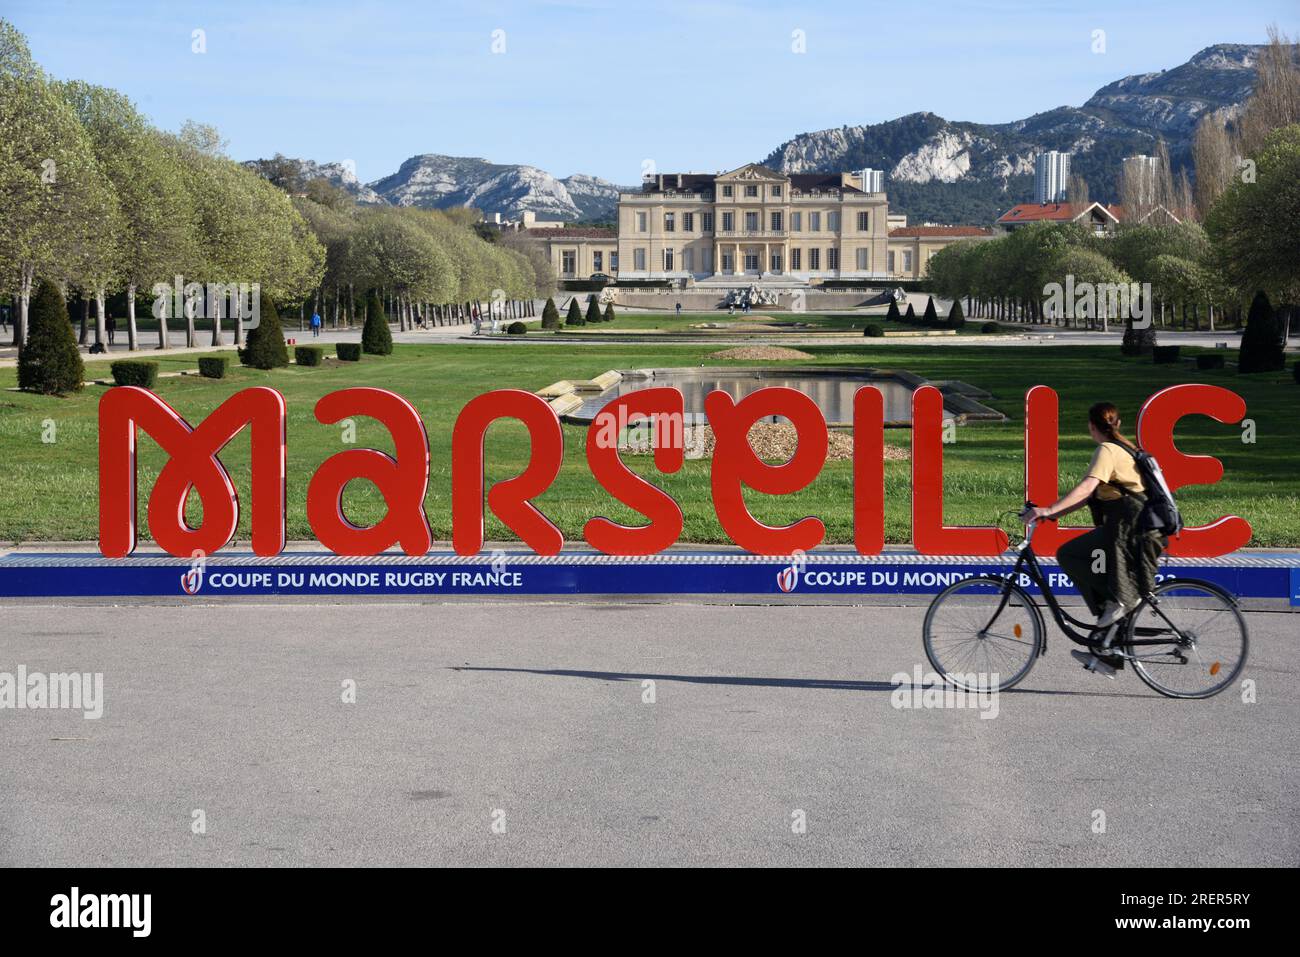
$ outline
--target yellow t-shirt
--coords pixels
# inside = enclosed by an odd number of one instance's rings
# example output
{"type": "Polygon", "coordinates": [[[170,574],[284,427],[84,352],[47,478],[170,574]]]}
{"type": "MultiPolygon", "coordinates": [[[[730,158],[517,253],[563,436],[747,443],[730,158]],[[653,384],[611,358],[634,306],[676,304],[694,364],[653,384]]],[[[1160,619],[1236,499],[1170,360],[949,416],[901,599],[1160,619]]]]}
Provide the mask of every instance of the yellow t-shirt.
{"type": "Polygon", "coordinates": [[[1099,500],[1111,501],[1122,497],[1122,493],[1112,486],[1120,486],[1140,495],[1145,491],[1133,457],[1122,447],[1115,443],[1106,442],[1099,445],[1092,458],[1087,476],[1108,484],[1099,485],[1095,494],[1099,500]]]}

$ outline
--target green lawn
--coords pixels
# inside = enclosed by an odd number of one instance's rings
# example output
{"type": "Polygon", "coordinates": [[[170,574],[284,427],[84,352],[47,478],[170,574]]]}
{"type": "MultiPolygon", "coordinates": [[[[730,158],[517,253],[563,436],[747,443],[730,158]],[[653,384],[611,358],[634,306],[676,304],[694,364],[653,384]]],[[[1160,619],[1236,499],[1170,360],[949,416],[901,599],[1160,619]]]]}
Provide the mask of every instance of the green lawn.
{"type": "MultiPolygon", "coordinates": [[[[1181,427],[1178,442],[1185,451],[1217,455],[1226,465],[1226,477],[1217,487],[1184,489],[1178,497],[1193,525],[1230,513],[1242,514],[1254,524],[1256,546],[1300,546],[1300,481],[1296,468],[1300,423],[1295,410],[1300,391],[1288,372],[1247,377],[1122,357],[1115,347],[880,346],[804,346],[815,362],[903,368],[933,379],[960,378],[992,391],[991,404],[1009,415],[1009,423],[965,425],[946,451],[946,517],[951,524],[984,524],[1023,500],[1021,423],[1025,390],[1033,384],[1049,384],[1061,394],[1063,487],[1084,472],[1092,447],[1083,422],[1088,404],[1103,398],[1115,401],[1131,424],[1140,401],[1164,386],[1183,381],[1208,381],[1231,387],[1246,399],[1259,442],[1243,445],[1238,428],[1193,418],[1181,427]]],[[[455,345],[398,345],[394,356],[347,366],[267,372],[237,369],[227,381],[186,377],[159,380],[158,391],[193,424],[235,390],[254,384],[269,384],[286,394],[289,419],[289,537],[311,538],[305,515],[306,482],[315,465],[343,447],[339,426],[321,426],[312,415],[313,401],[326,392],[357,384],[382,385],[407,397],[423,414],[431,442],[431,478],[426,507],[436,538],[449,538],[450,438],[454,418],[467,399],[498,386],[536,389],[563,378],[587,378],[612,368],[701,364],[716,345],[621,345],[610,343],[569,350],[509,343],[489,348],[455,345]]],[[[91,386],[72,398],[52,398],[0,391],[0,540],[95,539],[97,532],[96,404],[103,387],[91,386]],[[47,418],[57,427],[55,444],[40,441],[47,418]]],[[[583,454],[584,428],[565,426],[566,460],[559,479],[537,503],[572,539],[579,539],[584,521],[598,513],[630,523],[641,519],[610,500],[589,476],[583,454]]],[[[813,513],[824,519],[832,542],[851,541],[851,472],[849,463],[828,463],[816,482],[800,494],[778,499],[751,492],[751,509],[768,523],[785,523],[813,513]]],[[[711,506],[708,462],[688,461],[677,475],[654,478],[678,499],[686,515],[685,541],[724,541],[711,506]]],[[[528,455],[523,427],[501,422],[488,433],[489,480],[516,475],[528,455]]],[[[908,462],[886,464],[888,538],[898,543],[909,539],[910,480],[908,462]]],[[[222,453],[245,505],[240,534],[247,537],[248,439],[241,435],[222,453]]],[[[367,524],[383,513],[382,497],[366,482],[352,485],[344,503],[352,520],[367,524]]],[[[142,503],[164,457],[150,438],[140,436],[142,503]]],[[[386,432],[374,422],[358,420],[358,444],[391,450],[386,432]]],[[[165,371],[196,367],[196,354],[163,357],[151,352],[165,371]]],[[[631,459],[638,472],[655,475],[649,456],[631,459]]],[[[488,537],[508,537],[503,526],[488,516],[488,537]]],[[[909,430],[890,430],[886,441],[907,445],[909,430]]],[[[0,368],[0,388],[15,385],[15,370],[0,368]]],[[[88,377],[108,376],[107,362],[88,365],[88,377]]]]}

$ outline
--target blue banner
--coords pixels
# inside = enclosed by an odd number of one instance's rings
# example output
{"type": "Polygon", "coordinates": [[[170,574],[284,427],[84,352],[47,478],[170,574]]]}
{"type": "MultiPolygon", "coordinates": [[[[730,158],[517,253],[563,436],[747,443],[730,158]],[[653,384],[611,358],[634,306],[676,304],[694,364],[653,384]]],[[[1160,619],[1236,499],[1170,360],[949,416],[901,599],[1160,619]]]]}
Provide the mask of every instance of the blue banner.
{"type": "MultiPolygon", "coordinates": [[[[1007,574],[1014,560],[922,556],[902,551],[862,557],[850,552],[813,552],[797,559],[729,553],[670,552],[644,559],[573,552],[554,557],[499,552],[469,558],[433,553],[417,558],[393,555],[351,559],[322,553],[289,553],[271,559],[235,552],[198,562],[155,555],[113,559],[87,554],[13,553],[0,557],[0,597],[344,596],[661,595],[934,595],[956,580],[978,574],[1007,574]]],[[[1285,553],[1251,553],[1206,560],[1170,559],[1161,565],[1161,577],[1188,577],[1208,580],[1243,598],[1279,599],[1300,605],[1300,555],[1285,553]]],[[[1062,595],[1078,594],[1069,580],[1052,562],[1043,561],[1052,589],[1062,595]]],[[[1033,591],[1026,576],[1021,584],[1033,591]]]]}

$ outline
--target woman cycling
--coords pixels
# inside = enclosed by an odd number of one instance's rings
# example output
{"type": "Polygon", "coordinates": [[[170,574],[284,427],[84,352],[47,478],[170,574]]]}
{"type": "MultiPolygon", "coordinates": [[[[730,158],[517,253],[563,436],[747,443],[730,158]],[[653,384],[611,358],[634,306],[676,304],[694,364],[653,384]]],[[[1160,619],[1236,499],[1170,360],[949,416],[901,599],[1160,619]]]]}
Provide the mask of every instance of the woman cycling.
{"type": "MultiPolygon", "coordinates": [[[[1085,478],[1054,505],[1027,509],[1021,516],[1026,522],[1041,519],[1055,520],[1088,504],[1097,527],[1059,547],[1057,561],[1074,583],[1097,620],[1102,649],[1109,647],[1115,636],[1118,624],[1154,586],[1158,559],[1167,541],[1156,532],[1139,533],[1135,522],[1146,500],[1130,442],[1119,432],[1120,418],[1115,405],[1101,401],[1088,409],[1089,433],[1098,445],[1085,478]]],[[[1111,676],[1123,663],[1120,657],[1075,650],[1073,654],[1089,669],[1111,676]]]]}

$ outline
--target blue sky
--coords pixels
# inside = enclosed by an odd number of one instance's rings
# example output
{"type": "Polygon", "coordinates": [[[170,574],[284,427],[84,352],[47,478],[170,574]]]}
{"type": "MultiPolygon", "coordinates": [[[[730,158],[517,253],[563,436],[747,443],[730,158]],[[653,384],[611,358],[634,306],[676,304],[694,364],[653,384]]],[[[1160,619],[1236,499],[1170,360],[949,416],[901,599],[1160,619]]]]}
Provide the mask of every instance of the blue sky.
{"type": "Polygon", "coordinates": [[[1213,42],[1262,42],[1269,22],[1300,34],[1300,5],[1294,0],[1122,0],[1011,0],[809,3],[660,0],[656,2],[370,2],[358,0],[180,2],[100,0],[6,0],[4,16],[27,35],[37,59],[51,74],[111,86],[127,93],[158,126],[174,130],[188,117],[218,125],[237,160],[282,153],[321,161],[352,159],[365,182],[389,174],[414,153],[434,152],[532,164],[560,176],[583,171],[625,184],[638,182],[647,158],[662,171],[723,169],[757,160],[798,132],[885,120],[924,109],[952,119],[999,122],[1086,100],[1096,88],[1122,76],[1173,67],[1213,42]],[[206,53],[193,53],[193,30],[204,30],[206,53]],[[1104,31],[1105,53],[1093,52],[1095,30],[1104,31]],[[795,53],[798,30],[806,52],[795,53]]]}

